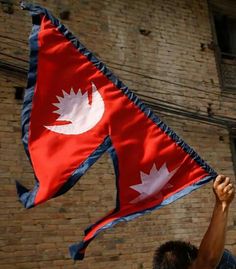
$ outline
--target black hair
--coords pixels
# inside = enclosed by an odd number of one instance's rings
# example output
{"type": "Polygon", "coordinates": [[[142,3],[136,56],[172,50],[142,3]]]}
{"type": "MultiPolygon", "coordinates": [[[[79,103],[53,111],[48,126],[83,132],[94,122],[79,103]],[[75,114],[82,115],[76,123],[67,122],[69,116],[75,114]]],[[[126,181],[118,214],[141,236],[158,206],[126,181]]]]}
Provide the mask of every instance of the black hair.
{"type": "Polygon", "coordinates": [[[153,264],[153,269],[188,269],[189,267],[196,258],[198,253],[198,249],[194,246],[189,243],[182,241],[168,241],[157,248],[154,255],[153,264]]]}

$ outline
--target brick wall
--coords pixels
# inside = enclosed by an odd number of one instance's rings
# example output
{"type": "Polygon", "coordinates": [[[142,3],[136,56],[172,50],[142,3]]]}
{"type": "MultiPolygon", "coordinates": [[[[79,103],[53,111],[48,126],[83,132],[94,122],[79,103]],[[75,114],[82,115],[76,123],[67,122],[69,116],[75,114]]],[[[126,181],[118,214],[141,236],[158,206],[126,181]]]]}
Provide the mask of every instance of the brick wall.
{"type": "MultiPolygon", "coordinates": [[[[124,223],[99,235],[88,248],[85,260],[74,264],[68,254],[67,246],[82,238],[82,230],[115,206],[115,179],[111,161],[106,154],[95,164],[73,189],[64,195],[30,210],[25,210],[17,200],[15,189],[14,180],[18,179],[31,188],[34,182],[32,171],[20,141],[20,112],[22,101],[15,99],[15,87],[24,87],[26,82],[25,73],[15,72],[0,68],[0,215],[0,268],[5,269],[65,268],[98,269],[108,267],[134,269],[151,268],[153,251],[161,243],[170,239],[179,239],[188,240],[198,245],[208,225],[211,215],[214,199],[210,184],[167,207],[128,223],[124,223]]],[[[234,94],[222,92],[218,76],[215,52],[208,46],[213,39],[208,6],[205,0],[140,1],[110,0],[100,0],[94,1],[84,0],[76,1],[42,0],[37,2],[51,10],[57,16],[70,11],[69,19],[63,21],[80,40],[112,69],[137,95],[155,98],[168,106],[180,108],[207,116],[235,117],[236,101],[234,94]]],[[[201,122],[189,117],[165,112],[156,108],[158,115],[183,138],[216,170],[234,178],[229,132],[227,126],[213,124],[209,121],[201,122]]],[[[31,25],[31,18],[18,8],[17,1],[0,1],[0,63],[9,63],[23,69],[27,68],[28,54],[27,40],[31,25]]],[[[236,213],[235,201],[230,213],[227,240],[227,247],[236,253],[236,213]]]]}

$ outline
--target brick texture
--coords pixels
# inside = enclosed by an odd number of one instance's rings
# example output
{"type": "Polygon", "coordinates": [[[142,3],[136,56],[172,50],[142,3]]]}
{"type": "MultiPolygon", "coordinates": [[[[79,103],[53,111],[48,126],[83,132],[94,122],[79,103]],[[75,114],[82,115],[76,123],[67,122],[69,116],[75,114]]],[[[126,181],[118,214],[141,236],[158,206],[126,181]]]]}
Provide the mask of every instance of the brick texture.
{"type": "MultiPolygon", "coordinates": [[[[0,68],[0,255],[0,269],[47,269],[67,269],[71,268],[92,269],[117,268],[132,269],[152,268],[152,256],[155,249],[162,242],[172,239],[183,239],[198,245],[209,223],[214,202],[210,183],[184,198],[166,207],[128,223],[123,223],[99,235],[88,248],[85,260],[74,264],[68,253],[67,246],[83,237],[82,230],[115,206],[115,179],[111,160],[106,154],[95,164],[73,189],[64,195],[30,210],[25,210],[17,200],[14,180],[18,179],[27,186],[32,187],[34,179],[31,168],[21,144],[20,121],[21,100],[15,100],[15,87],[25,87],[27,77],[22,73],[0,68]]],[[[95,1],[83,0],[76,1],[72,0],[41,0],[36,2],[45,6],[57,16],[69,14],[63,21],[80,40],[101,59],[132,89],[140,96],[147,96],[160,100],[164,104],[207,116],[229,117],[236,119],[236,94],[224,92],[221,87],[215,54],[207,45],[214,41],[209,10],[206,0],[154,0],[137,1],[125,0],[99,0],[95,1]]],[[[209,121],[201,122],[187,116],[182,116],[156,109],[159,116],[189,144],[218,172],[234,177],[229,131],[226,125],[213,124],[209,121]]],[[[23,69],[27,69],[28,53],[27,41],[31,26],[31,19],[26,12],[19,9],[17,1],[0,1],[0,63],[9,63],[23,69]]],[[[226,247],[236,253],[236,210],[234,201],[230,213],[226,247]]],[[[233,11],[236,7],[233,1],[225,0],[224,5],[230,5],[233,11]]],[[[220,1],[211,0],[211,4],[218,5],[220,1]]]]}

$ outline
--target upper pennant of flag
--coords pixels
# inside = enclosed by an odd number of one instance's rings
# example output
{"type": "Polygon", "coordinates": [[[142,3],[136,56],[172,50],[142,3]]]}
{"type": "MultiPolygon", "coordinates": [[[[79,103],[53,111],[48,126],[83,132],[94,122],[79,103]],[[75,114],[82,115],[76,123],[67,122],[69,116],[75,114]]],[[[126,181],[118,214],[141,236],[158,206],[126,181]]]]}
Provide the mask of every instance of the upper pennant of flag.
{"type": "Polygon", "coordinates": [[[69,121],[69,124],[58,125],[44,126],[51,131],[62,134],[69,135],[77,135],[85,132],[93,128],[101,119],[104,113],[105,108],[104,107],[104,102],[94,83],[92,83],[92,101],[90,105],[87,92],[82,94],[80,89],[76,94],[72,88],[69,94],[63,90],[63,97],[57,96],[59,103],[52,104],[59,109],[52,113],[56,113],[60,115],[56,121],[69,121]]]}
{"type": "Polygon", "coordinates": [[[177,171],[179,167],[174,170],[171,172],[169,172],[165,162],[158,171],[154,163],[152,167],[149,174],[146,174],[141,171],[140,174],[142,183],[140,184],[129,186],[133,189],[140,193],[140,195],[129,203],[136,203],[141,201],[149,197],[157,196],[160,195],[160,192],[167,184],[177,171]]]}

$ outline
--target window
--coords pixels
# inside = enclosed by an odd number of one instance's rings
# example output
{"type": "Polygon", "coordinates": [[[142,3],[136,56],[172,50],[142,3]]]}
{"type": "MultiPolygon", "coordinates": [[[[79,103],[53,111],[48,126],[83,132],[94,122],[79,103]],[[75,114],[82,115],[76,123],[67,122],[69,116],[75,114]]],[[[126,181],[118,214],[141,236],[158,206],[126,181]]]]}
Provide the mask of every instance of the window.
{"type": "Polygon", "coordinates": [[[236,90],[236,17],[232,17],[218,12],[214,13],[214,17],[215,29],[219,48],[220,56],[220,67],[223,85],[224,89],[235,92],[236,90]]]}
{"type": "Polygon", "coordinates": [[[236,130],[233,130],[231,136],[231,140],[232,152],[232,156],[234,167],[235,173],[236,175],[236,130]]]}
{"type": "Polygon", "coordinates": [[[215,24],[216,33],[219,47],[220,47],[221,53],[224,58],[230,58],[228,59],[235,58],[236,56],[236,18],[231,18],[225,15],[219,14],[215,14],[214,18],[215,24]]]}

